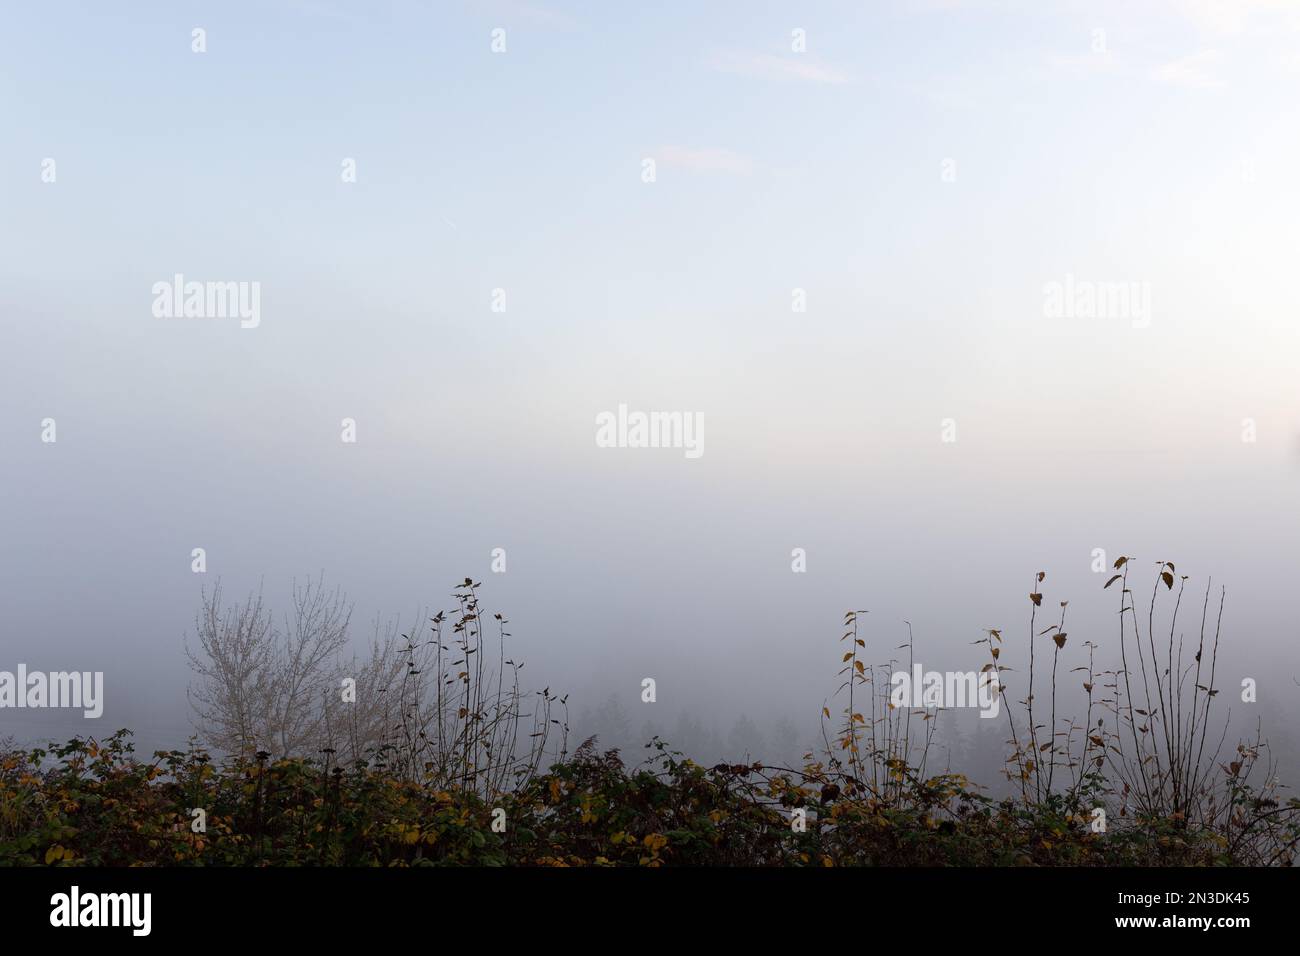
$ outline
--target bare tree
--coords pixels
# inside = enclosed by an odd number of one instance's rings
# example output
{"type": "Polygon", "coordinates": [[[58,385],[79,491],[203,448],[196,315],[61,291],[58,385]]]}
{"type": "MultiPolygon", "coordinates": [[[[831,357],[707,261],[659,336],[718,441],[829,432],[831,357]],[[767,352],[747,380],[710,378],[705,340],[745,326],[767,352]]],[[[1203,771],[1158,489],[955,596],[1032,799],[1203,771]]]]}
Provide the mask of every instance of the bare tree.
{"type": "Polygon", "coordinates": [[[186,643],[186,655],[198,679],[197,685],[190,685],[189,696],[200,733],[215,747],[234,752],[257,750],[268,729],[263,725],[274,651],[272,622],[260,592],[250,596],[243,606],[222,608],[222,585],[218,582],[211,595],[202,592],[202,606],[195,623],[199,647],[197,652],[186,643]]]}
{"type": "Polygon", "coordinates": [[[399,645],[398,622],[390,621],[382,625],[377,618],[367,656],[363,658],[354,653],[341,670],[338,682],[326,690],[321,699],[321,712],[324,722],[324,749],[345,764],[364,759],[391,736],[393,723],[389,696],[393,688],[400,686],[402,669],[407,665],[399,645]],[[352,680],[351,693],[346,696],[341,692],[344,678],[352,680]]]}
{"type": "Polygon", "coordinates": [[[521,663],[506,655],[507,621],[499,614],[492,615],[496,635],[485,635],[477,584],[467,578],[454,592],[456,611],[421,615],[429,624],[402,634],[396,621],[383,626],[378,621],[366,656],[342,660],[352,608],[338,590],[326,591],[322,578],[294,588],[292,610],[279,628],[258,593],[239,606],[223,608],[220,584],[204,598],[196,622],[198,648],[186,652],[198,680],[189,690],[200,734],[214,747],[239,754],[266,751],[273,756],[325,757],[326,762],[378,761],[405,779],[488,794],[499,793],[526,783],[553,758],[562,758],[567,750],[567,700],[546,689],[529,693],[520,686],[521,663]]]}
{"type": "Polygon", "coordinates": [[[306,753],[319,749],[325,741],[325,694],[339,685],[339,656],[346,644],[351,607],[339,591],[327,592],[322,579],[299,586],[295,581],[291,613],[286,615],[283,627],[276,627],[259,591],[240,606],[224,608],[220,582],[210,596],[204,591],[196,625],[198,649],[185,648],[198,682],[189,689],[200,733],[215,747],[234,752],[265,750],[277,756],[306,753]]]}
{"type": "Polygon", "coordinates": [[[317,704],[329,690],[340,686],[338,659],[347,643],[347,633],[352,609],[338,589],[327,593],[322,576],[317,582],[310,579],[301,587],[294,582],[292,616],[286,616],[284,631],[280,640],[276,641],[268,716],[277,739],[279,755],[300,754],[316,750],[322,746],[325,727],[323,710],[317,704]]]}

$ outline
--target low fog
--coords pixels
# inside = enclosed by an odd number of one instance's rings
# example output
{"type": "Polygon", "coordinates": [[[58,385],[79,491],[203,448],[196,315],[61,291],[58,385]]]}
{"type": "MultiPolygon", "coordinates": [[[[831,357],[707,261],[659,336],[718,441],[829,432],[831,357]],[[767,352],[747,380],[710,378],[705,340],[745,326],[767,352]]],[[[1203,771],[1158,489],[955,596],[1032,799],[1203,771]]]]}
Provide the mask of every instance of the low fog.
{"type": "MultiPolygon", "coordinates": [[[[1120,667],[1120,585],[1103,588],[1124,556],[1142,626],[1154,584],[1165,631],[1178,588],[1156,583],[1165,561],[1188,577],[1175,640],[1198,641],[1203,599],[1224,600],[1214,719],[1232,721],[1225,747],[1260,726],[1283,780],[1300,784],[1300,653],[1296,620],[1300,487],[1293,175],[1300,147],[1277,84],[1242,75],[1205,88],[1168,81],[1143,12],[1109,7],[1106,22],[1131,59],[1083,73],[1093,19],[1027,17],[960,46],[906,3],[866,23],[852,9],[805,24],[822,69],[764,71],[788,45],[792,25],[774,12],[576,13],[569,19],[526,18],[494,5],[447,10],[355,9],[343,20],[296,8],[209,11],[207,53],[191,51],[189,20],[168,12],[131,31],[87,11],[63,24],[32,15],[5,38],[7,140],[0,165],[0,669],[104,672],[104,714],[91,721],[73,709],[0,709],[0,734],[26,745],[130,727],[140,752],[181,746],[196,729],[188,656],[205,590],[238,602],[257,592],[281,621],[296,583],[322,579],[351,605],[347,649],[363,655],[377,630],[420,635],[468,576],[488,612],[504,614],[526,686],[567,696],[568,749],[593,736],[635,764],[654,735],[702,762],[823,759],[823,708],[841,720],[845,612],[858,611],[863,660],[885,666],[911,652],[927,671],[979,671],[989,660],[988,629],[999,629],[1009,703],[1024,701],[1031,639],[1041,668],[1056,649],[1048,628],[1068,600],[1057,713],[1083,716],[1089,641],[1099,671],[1120,667]],[[175,278],[259,284],[259,321],[159,313],[154,288],[175,278]],[[606,447],[598,428],[619,406],[699,416],[699,456],[677,447],[606,447]],[[1053,309],[1049,293],[1067,281],[1144,283],[1142,316],[1053,309]],[[487,43],[501,20],[511,51],[495,57],[487,43]]],[[[930,762],[999,788],[1007,723],[964,709],[938,713],[930,762]]],[[[1172,14],[1159,26],[1197,50],[1210,40],[1172,14]]],[[[1266,39],[1233,33],[1225,71],[1266,39]]]]}

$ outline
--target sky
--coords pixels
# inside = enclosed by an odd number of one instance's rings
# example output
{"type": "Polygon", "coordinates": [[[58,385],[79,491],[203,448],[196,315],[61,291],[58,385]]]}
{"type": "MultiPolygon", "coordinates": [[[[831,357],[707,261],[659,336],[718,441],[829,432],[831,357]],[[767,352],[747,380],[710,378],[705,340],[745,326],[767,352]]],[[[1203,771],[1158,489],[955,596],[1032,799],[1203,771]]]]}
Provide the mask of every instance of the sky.
{"type": "MultiPolygon", "coordinates": [[[[1228,587],[1229,679],[1258,678],[1261,701],[1296,714],[1300,661],[1293,589],[1300,567],[1300,284],[1300,3],[1283,0],[1101,2],[352,3],[306,0],[276,3],[6,4],[0,47],[0,665],[105,671],[105,726],[132,726],[150,743],[173,745],[189,732],[184,645],[204,586],[286,603],[292,581],[322,571],[355,601],[358,639],[374,618],[448,605],[452,584],[473,575],[490,607],[504,611],[535,676],[591,702],[615,694],[639,724],[641,679],[658,679],[657,723],[681,711],[812,716],[834,688],[843,611],[866,608],[882,660],[913,626],[927,666],[972,668],[983,627],[1024,627],[1031,576],[1045,569],[1048,600],[1070,599],[1076,630],[1115,652],[1112,603],[1093,552],[1130,556],[1148,578],[1168,559],[1197,587],[1228,587]],[[703,449],[600,447],[596,419],[619,408],[696,415],[703,449]],[[157,316],[156,286],[185,281],[258,283],[258,318],[157,316]]],[[[0,712],[0,734],[85,733],[85,721],[60,713],[0,712]]]]}

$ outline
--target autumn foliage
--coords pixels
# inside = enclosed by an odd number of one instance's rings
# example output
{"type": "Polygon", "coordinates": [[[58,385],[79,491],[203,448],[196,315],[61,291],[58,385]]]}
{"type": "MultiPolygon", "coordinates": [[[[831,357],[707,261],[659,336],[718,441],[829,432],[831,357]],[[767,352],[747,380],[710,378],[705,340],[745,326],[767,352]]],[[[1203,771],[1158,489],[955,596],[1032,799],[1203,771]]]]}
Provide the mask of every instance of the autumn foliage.
{"type": "MultiPolygon", "coordinates": [[[[1004,685],[1008,751],[1005,794],[995,798],[960,774],[930,768],[934,714],[892,706],[878,678],[885,672],[864,663],[868,647],[857,611],[845,615],[842,684],[822,712],[825,749],[796,768],[756,763],[701,766],[656,738],[636,757],[599,749],[594,738],[542,765],[510,757],[500,729],[504,714],[526,729],[533,718],[510,710],[524,695],[512,692],[506,709],[451,697],[462,743],[455,761],[439,760],[437,747],[398,733],[360,758],[338,763],[333,747],[307,758],[240,751],[218,759],[197,743],[138,759],[127,731],[46,748],[0,751],[0,865],[115,866],[665,866],[1292,865],[1300,838],[1300,800],[1282,798],[1275,782],[1256,788],[1248,777],[1261,745],[1244,742],[1226,754],[1202,753],[1201,736],[1212,732],[1211,683],[1185,687],[1177,662],[1162,675],[1096,670],[1092,642],[1078,642],[1087,662],[1074,665],[1090,697],[1083,722],[1056,713],[1056,681],[1067,669],[1063,601],[1057,624],[1036,632],[1043,597],[1040,573],[1031,596],[1031,640],[1044,639],[1045,663],[1030,663],[1018,712],[1004,685]],[[512,759],[510,773],[495,773],[493,761],[512,759]],[[1107,810],[1109,825],[1096,827],[1098,807],[1107,810]],[[1136,696],[1144,676],[1152,697],[1136,696]]],[[[1149,672],[1186,652],[1188,671],[1210,672],[1219,634],[1202,634],[1195,648],[1155,642],[1155,596],[1146,629],[1121,635],[1149,672]]],[[[1001,630],[987,638],[992,667],[1010,673],[1001,630]]],[[[1173,566],[1162,561],[1156,586],[1172,593],[1173,566]]],[[[1131,616],[1133,601],[1122,572],[1121,617],[1131,616]]],[[[477,598],[471,590],[465,618],[478,620],[477,598]]],[[[465,688],[464,666],[454,656],[448,664],[465,688]]],[[[462,653],[478,647],[476,636],[457,639],[462,653]]]]}

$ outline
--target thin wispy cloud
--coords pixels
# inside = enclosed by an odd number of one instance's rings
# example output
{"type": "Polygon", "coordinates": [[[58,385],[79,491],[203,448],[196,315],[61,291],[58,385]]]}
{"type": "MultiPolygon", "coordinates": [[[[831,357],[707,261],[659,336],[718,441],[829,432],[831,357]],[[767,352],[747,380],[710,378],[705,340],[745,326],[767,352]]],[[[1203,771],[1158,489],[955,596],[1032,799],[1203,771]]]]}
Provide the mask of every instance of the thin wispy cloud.
{"type": "Polygon", "coordinates": [[[852,78],[848,72],[802,53],[779,55],[745,52],[725,51],[713,55],[709,65],[717,72],[746,76],[834,85],[840,85],[850,82],[852,78]]]}
{"type": "Polygon", "coordinates": [[[1049,66],[1058,71],[1079,74],[1114,74],[1122,72],[1121,65],[1117,57],[1110,53],[1099,53],[1090,52],[1073,54],[1048,54],[1047,59],[1049,66]]]}
{"type": "Polygon", "coordinates": [[[695,148],[677,145],[665,145],[656,150],[655,155],[658,162],[664,165],[700,172],[719,172],[735,174],[747,174],[752,171],[753,163],[749,157],[724,148],[695,148]]]}
{"type": "Polygon", "coordinates": [[[1245,30],[1264,28],[1267,21],[1294,30],[1300,25],[1300,3],[1295,0],[1172,0],[1173,10],[1187,18],[1203,33],[1221,36],[1240,33],[1245,30]]]}
{"type": "Polygon", "coordinates": [[[1217,74],[1216,69],[1223,60],[1222,54],[1216,50],[1206,50],[1168,62],[1157,67],[1152,72],[1153,79],[1163,84],[1195,89],[1206,89],[1221,88],[1224,84],[1217,74]]]}
{"type": "Polygon", "coordinates": [[[949,11],[972,6],[971,0],[908,0],[906,7],[911,13],[925,13],[949,11]]]}
{"type": "Polygon", "coordinates": [[[520,20],[541,26],[562,29],[576,29],[581,22],[567,13],[543,5],[515,0],[478,0],[473,6],[486,12],[513,20],[520,20]]]}
{"type": "Polygon", "coordinates": [[[311,16],[354,22],[359,22],[360,18],[346,12],[335,9],[329,5],[315,0],[291,0],[291,6],[299,12],[311,16]]]}

